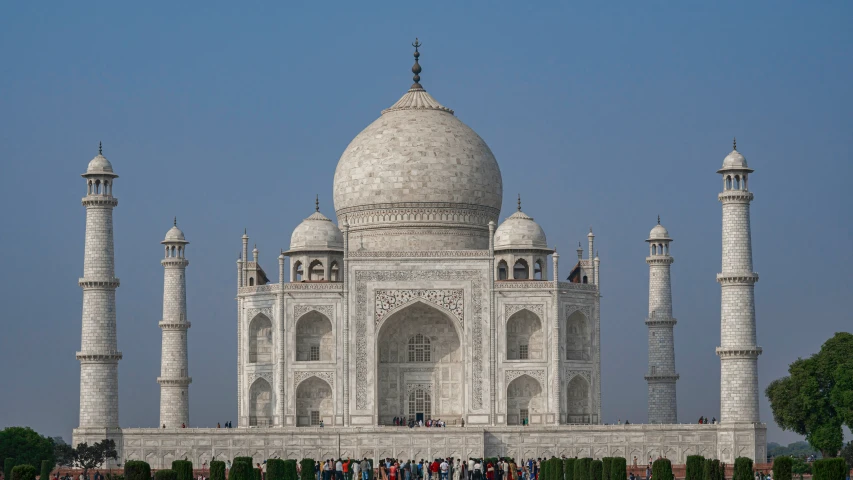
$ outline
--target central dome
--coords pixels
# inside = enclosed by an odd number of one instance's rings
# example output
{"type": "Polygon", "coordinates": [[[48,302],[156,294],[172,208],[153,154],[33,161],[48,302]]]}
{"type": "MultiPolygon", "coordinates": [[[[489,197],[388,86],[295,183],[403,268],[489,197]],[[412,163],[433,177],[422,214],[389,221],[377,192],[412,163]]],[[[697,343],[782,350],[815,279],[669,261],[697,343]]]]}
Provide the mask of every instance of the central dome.
{"type": "Polygon", "coordinates": [[[339,222],[349,224],[351,233],[350,248],[373,250],[415,250],[488,249],[488,222],[497,220],[502,202],[502,178],[496,159],[482,138],[426,92],[417,81],[396,104],[382,112],[381,116],[354,138],[340,158],[334,177],[334,203],[339,222]]]}

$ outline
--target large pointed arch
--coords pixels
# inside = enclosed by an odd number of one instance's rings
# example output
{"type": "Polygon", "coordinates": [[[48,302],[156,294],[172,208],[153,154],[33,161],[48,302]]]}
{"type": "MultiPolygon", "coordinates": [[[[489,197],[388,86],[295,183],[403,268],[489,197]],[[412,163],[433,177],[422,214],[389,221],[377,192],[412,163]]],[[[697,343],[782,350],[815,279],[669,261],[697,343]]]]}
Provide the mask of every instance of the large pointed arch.
{"type": "Polygon", "coordinates": [[[518,425],[530,423],[531,418],[538,419],[533,423],[538,423],[538,420],[545,411],[543,387],[538,380],[527,374],[523,374],[514,379],[507,385],[506,396],[506,403],[507,425],[518,425]]]}
{"type": "Polygon", "coordinates": [[[540,316],[525,307],[509,316],[506,322],[506,360],[540,360],[544,358],[544,336],[543,323],[540,316]]]}
{"type": "Polygon", "coordinates": [[[273,362],[273,326],[272,322],[268,316],[262,313],[258,313],[249,323],[249,363],[269,364],[273,362]]]}
{"type": "Polygon", "coordinates": [[[258,378],[252,384],[249,391],[249,426],[264,427],[272,426],[273,422],[273,407],[274,403],[273,396],[273,392],[270,384],[265,378],[258,378]]]}
{"type": "Polygon", "coordinates": [[[329,317],[317,310],[311,309],[303,314],[296,320],[294,329],[295,351],[295,360],[299,362],[304,361],[323,361],[328,362],[333,361],[335,343],[334,338],[333,325],[329,317]]]}
{"type": "Polygon", "coordinates": [[[314,426],[318,426],[321,421],[325,423],[330,423],[334,416],[334,405],[333,392],[330,384],[316,375],[312,375],[299,382],[295,389],[297,427],[314,426]]]}
{"type": "Polygon", "coordinates": [[[567,416],[567,423],[576,424],[587,424],[592,423],[592,414],[593,410],[592,397],[592,384],[584,375],[576,374],[568,379],[564,396],[567,416]]]}

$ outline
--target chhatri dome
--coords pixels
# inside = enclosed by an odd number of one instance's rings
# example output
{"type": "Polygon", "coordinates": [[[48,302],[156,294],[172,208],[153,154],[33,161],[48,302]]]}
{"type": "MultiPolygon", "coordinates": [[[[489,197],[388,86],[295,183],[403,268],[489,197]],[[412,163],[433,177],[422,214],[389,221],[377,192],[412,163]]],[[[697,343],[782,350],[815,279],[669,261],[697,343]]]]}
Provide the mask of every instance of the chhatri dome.
{"type": "Polygon", "coordinates": [[[343,250],[343,235],[336,225],[328,218],[319,212],[319,199],[315,200],[315,212],[300,223],[294,230],[291,237],[290,248],[289,252],[312,251],[343,250]]]}
{"type": "Polygon", "coordinates": [[[104,175],[112,177],[119,177],[114,172],[111,163],[102,155],[102,144],[99,143],[99,154],[89,162],[85,175],[104,175]]]}
{"type": "Polygon", "coordinates": [[[668,230],[660,224],[660,216],[658,216],[658,223],[651,230],[647,241],[665,240],[671,240],[668,233],[668,230]]]}
{"type": "Polygon", "coordinates": [[[188,243],[185,238],[184,234],[181,229],[177,227],[176,216],[173,222],[173,227],[166,233],[164,241],[160,243],[188,243]]]}
{"type": "Polygon", "coordinates": [[[480,136],[457,118],[452,110],[440,104],[420,84],[419,45],[416,39],[415,46],[414,84],[396,103],[381,112],[381,116],[354,138],[340,158],[334,177],[334,203],[339,222],[350,227],[350,245],[353,250],[408,250],[412,249],[455,250],[488,248],[488,222],[498,220],[502,199],[502,182],[501,173],[494,155],[480,136]]]}
{"type": "Polygon", "coordinates": [[[736,138],[733,142],[733,149],[724,159],[722,168],[716,173],[721,173],[728,170],[740,170],[750,172],[754,171],[749,168],[745,157],[736,149],[736,138]]]}
{"type": "Polygon", "coordinates": [[[541,226],[535,222],[533,218],[521,211],[521,200],[519,195],[517,212],[505,219],[497,229],[495,235],[494,246],[495,250],[511,249],[522,250],[540,249],[548,250],[545,233],[541,226]]]}

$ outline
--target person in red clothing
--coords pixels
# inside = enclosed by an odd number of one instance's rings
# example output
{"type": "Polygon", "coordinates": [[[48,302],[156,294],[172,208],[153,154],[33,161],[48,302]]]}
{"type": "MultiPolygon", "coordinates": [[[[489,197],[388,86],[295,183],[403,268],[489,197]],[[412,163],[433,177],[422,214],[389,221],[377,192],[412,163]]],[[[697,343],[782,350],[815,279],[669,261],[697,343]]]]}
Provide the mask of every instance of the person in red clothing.
{"type": "Polygon", "coordinates": [[[439,466],[440,468],[439,461],[435,460],[431,463],[430,467],[431,477],[433,480],[437,480],[439,477],[439,466]]]}

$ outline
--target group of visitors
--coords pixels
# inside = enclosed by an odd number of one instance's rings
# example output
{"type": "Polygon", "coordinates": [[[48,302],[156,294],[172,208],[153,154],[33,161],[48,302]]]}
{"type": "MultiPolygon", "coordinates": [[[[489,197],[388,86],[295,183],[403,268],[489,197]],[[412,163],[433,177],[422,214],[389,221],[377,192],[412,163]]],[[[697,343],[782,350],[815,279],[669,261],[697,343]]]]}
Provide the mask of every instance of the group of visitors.
{"type": "MultiPolygon", "coordinates": [[[[336,460],[330,459],[323,461],[319,461],[315,463],[315,472],[317,480],[369,480],[370,476],[369,473],[372,468],[371,462],[366,457],[360,461],[356,459],[348,459],[344,460],[340,458],[336,460]]],[[[298,465],[300,469],[302,465],[298,465]]]]}
{"type": "MultiPolygon", "coordinates": [[[[700,416],[698,423],[699,424],[709,424],[709,422],[708,418],[703,416],[700,416]]],[[[715,417],[712,417],[712,418],[710,422],[712,424],[716,424],[717,422],[715,417]]]]}
{"type": "MultiPolygon", "coordinates": [[[[232,423],[233,422],[229,421],[225,423],[225,427],[223,428],[234,428],[232,427],[232,423]]],[[[217,423],[217,427],[215,428],[222,428],[220,423],[218,421],[217,423]]]]}
{"type": "MultiPolygon", "coordinates": [[[[405,417],[394,417],[392,421],[394,426],[408,426],[409,428],[420,427],[447,427],[447,422],[440,419],[427,419],[425,422],[423,419],[417,420],[409,417],[408,422],[405,417]]],[[[464,419],[462,425],[464,428],[464,419]]]]}

